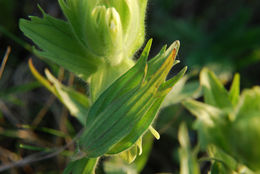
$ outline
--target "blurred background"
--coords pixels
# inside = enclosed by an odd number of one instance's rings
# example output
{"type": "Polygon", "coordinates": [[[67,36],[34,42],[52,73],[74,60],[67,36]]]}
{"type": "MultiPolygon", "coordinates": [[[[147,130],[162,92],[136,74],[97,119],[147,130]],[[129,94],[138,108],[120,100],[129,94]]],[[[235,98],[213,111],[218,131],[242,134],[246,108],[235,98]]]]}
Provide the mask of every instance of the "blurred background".
{"type": "MultiPolygon", "coordinates": [[[[172,70],[173,75],[186,64],[189,69],[188,74],[176,88],[174,95],[174,101],[164,105],[156,122],[156,127],[161,135],[161,139],[147,144],[147,154],[143,160],[142,173],[179,173],[178,141],[177,136],[179,124],[185,120],[189,128],[191,144],[196,145],[197,138],[196,134],[192,129],[192,123],[194,119],[183,107],[180,103],[186,97],[200,98],[200,91],[198,75],[201,68],[207,66],[217,74],[228,88],[231,79],[237,71],[241,76],[241,89],[250,88],[255,85],[260,85],[260,0],[254,0],[171,0],[149,0],[146,22],[146,39],[153,38],[151,57],[157,53],[164,44],[170,44],[176,40],[180,40],[181,44],[178,57],[181,63],[172,70]]],[[[56,0],[0,0],[0,61],[4,57],[7,47],[11,46],[11,53],[6,64],[0,83],[0,174],[5,168],[9,168],[2,173],[61,173],[76,147],[72,147],[58,155],[39,162],[34,161],[41,156],[40,152],[50,152],[55,148],[61,147],[72,139],[80,129],[80,125],[56,99],[33,78],[28,67],[28,59],[32,57],[35,65],[40,72],[48,66],[64,83],[72,85],[77,89],[85,93],[86,87],[83,82],[76,78],[71,82],[70,74],[55,65],[45,64],[31,53],[32,42],[23,35],[18,26],[19,18],[26,18],[30,15],[41,16],[37,3],[49,14],[59,18],[64,18],[56,0]],[[30,156],[38,153],[36,157],[30,156]],[[27,156],[32,157],[28,160],[27,156]],[[21,167],[13,167],[18,165],[21,167]]],[[[201,163],[201,172],[206,174],[209,167],[209,163],[201,163]]],[[[102,174],[106,169],[106,159],[103,159],[104,163],[100,164],[99,170],[102,174]]],[[[205,155],[201,151],[200,156],[205,155]]]]}

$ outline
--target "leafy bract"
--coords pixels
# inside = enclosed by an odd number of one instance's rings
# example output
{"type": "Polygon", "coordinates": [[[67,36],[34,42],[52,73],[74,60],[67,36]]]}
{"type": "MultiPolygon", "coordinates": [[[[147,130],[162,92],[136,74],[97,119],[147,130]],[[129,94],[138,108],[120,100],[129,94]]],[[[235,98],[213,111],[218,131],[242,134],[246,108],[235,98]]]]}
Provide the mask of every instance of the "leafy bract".
{"type": "Polygon", "coordinates": [[[199,133],[199,140],[203,148],[206,148],[213,145],[217,151],[211,154],[215,158],[223,158],[223,154],[232,157],[234,160],[226,164],[231,169],[226,169],[220,164],[214,163],[213,166],[215,172],[220,171],[235,170],[233,163],[237,163],[240,165],[245,166],[254,172],[260,172],[260,162],[259,158],[260,154],[260,131],[259,127],[260,123],[260,87],[255,87],[252,89],[244,90],[240,97],[239,80],[239,75],[235,75],[230,91],[228,92],[213,73],[206,69],[201,71],[201,84],[204,89],[204,95],[205,103],[192,100],[187,100],[183,102],[184,106],[193,114],[198,118],[195,123],[195,127],[199,133]]]}
{"type": "Polygon", "coordinates": [[[91,101],[96,101],[96,100],[110,85],[128,70],[136,63],[133,60],[129,59],[124,59],[120,64],[112,66],[108,64],[106,64],[100,65],[100,68],[91,76],[90,81],[90,85],[91,101]]]}
{"type": "MultiPolygon", "coordinates": [[[[151,124],[159,109],[161,104],[164,99],[164,97],[161,98],[156,100],[149,111],[148,111],[136,125],[132,130],[129,135],[120,141],[117,145],[112,148],[109,152],[110,153],[114,154],[119,152],[127,148],[137,141],[140,135],[140,132],[142,132],[146,130],[151,124]]],[[[183,76],[186,70],[186,68],[183,69],[183,70],[179,72],[176,76],[172,78],[174,80],[171,82],[175,81],[173,84],[183,76]]]]}
{"type": "Polygon", "coordinates": [[[212,157],[212,161],[213,161],[211,168],[211,174],[224,173],[232,173],[232,171],[234,171],[238,168],[238,164],[237,161],[227,154],[215,146],[213,145],[209,145],[208,148],[208,152],[210,157],[212,157]]]}
{"type": "Polygon", "coordinates": [[[90,102],[88,98],[84,95],[78,92],[71,88],[67,87],[62,84],[47,70],[45,70],[46,75],[48,79],[48,80],[41,76],[34,67],[30,58],[29,65],[31,71],[35,78],[41,83],[51,92],[67,107],[71,114],[72,115],[76,117],[84,126],[86,122],[86,120],[87,114],[90,106],[90,102]]]}
{"type": "Polygon", "coordinates": [[[231,146],[228,146],[226,141],[224,132],[227,131],[223,128],[229,123],[224,122],[226,121],[228,117],[227,116],[224,112],[217,108],[213,106],[200,102],[190,99],[185,101],[184,100],[183,104],[191,113],[197,117],[197,119],[195,123],[195,128],[197,129],[199,137],[199,141],[202,148],[206,149],[207,145],[213,143],[222,147],[228,148],[231,146]]]}
{"type": "Polygon", "coordinates": [[[153,121],[159,108],[161,103],[166,95],[171,89],[178,79],[180,79],[184,73],[186,68],[184,69],[176,79],[172,79],[165,82],[166,77],[171,68],[174,63],[177,51],[179,47],[179,42],[175,42],[170,48],[157,58],[161,61],[149,63],[147,63],[147,59],[151,45],[151,40],[150,40],[144,50],[136,65],[114,82],[96,101],[91,108],[87,117],[86,128],[79,142],[88,157],[96,157],[104,154],[105,153],[118,153],[131,147],[147,130],[153,121]],[[120,145],[116,146],[118,142],[120,145]]]}
{"type": "Polygon", "coordinates": [[[21,19],[19,24],[21,29],[27,37],[29,37],[40,49],[34,49],[35,53],[40,56],[46,58],[59,65],[74,73],[78,76],[86,80],[89,76],[97,70],[97,66],[102,61],[96,56],[87,50],[78,40],[75,36],[70,26],[67,22],[54,18],[46,14],[42,10],[43,18],[35,17],[30,17],[30,22],[29,20],[21,19]]]}
{"type": "Polygon", "coordinates": [[[230,101],[228,93],[220,81],[215,75],[214,73],[205,68],[201,71],[200,78],[200,82],[203,88],[203,91],[205,103],[215,106],[222,109],[231,107],[232,105],[231,101],[230,101]]]}
{"type": "Polygon", "coordinates": [[[260,87],[257,86],[252,89],[245,90],[243,91],[237,108],[235,114],[235,119],[232,126],[232,133],[240,136],[230,136],[230,140],[236,148],[233,148],[233,155],[239,159],[250,168],[256,171],[260,171],[260,158],[259,160],[260,152],[259,148],[260,144],[260,126],[259,128],[260,122],[260,87]],[[240,143],[234,143],[239,142],[240,143]]]}

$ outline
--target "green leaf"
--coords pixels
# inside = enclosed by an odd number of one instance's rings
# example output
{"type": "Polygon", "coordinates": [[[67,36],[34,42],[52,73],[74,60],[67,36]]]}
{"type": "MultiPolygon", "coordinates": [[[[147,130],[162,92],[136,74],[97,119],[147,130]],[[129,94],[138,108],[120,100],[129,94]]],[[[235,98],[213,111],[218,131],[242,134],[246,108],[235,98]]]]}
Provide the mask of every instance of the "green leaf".
{"type": "Polygon", "coordinates": [[[213,106],[200,102],[197,101],[192,99],[188,99],[183,102],[183,104],[191,113],[197,117],[197,119],[202,120],[205,124],[212,125],[214,124],[213,120],[218,119],[219,116],[223,115],[223,112],[219,109],[213,106]]]}
{"type": "Polygon", "coordinates": [[[260,120],[260,87],[257,86],[252,89],[245,90],[243,91],[238,105],[236,109],[234,114],[235,118],[232,124],[231,130],[232,130],[229,137],[230,143],[233,147],[231,152],[233,156],[239,158],[240,162],[246,165],[251,169],[255,171],[260,170],[260,158],[259,160],[260,152],[259,148],[260,144],[260,126],[259,128],[260,120]],[[235,137],[231,135],[240,135],[235,137]]]}
{"type": "MultiPolygon", "coordinates": [[[[134,63],[134,61],[129,59],[125,59],[118,65],[114,66],[104,63],[96,73],[91,77],[90,84],[91,98],[93,102],[96,101],[96,100],[109,86],[123,74],[132,67],[133,67],[134,63]]],[[[152,42],[152,39],[150,39],[147,44],[145,48],[141,57],[148,57],[148,56],[152,42]]]]}
{"type": "Polygon", "coordinates": [[[239,104],[236,111],[236,118],[237,120],[242,119],[248,119],[255,116],[257,117],[259,116],[260,106],[260,87],[258,86],[253,87],[255,88],[244,90],[242,93],[241,97],[239,101],[239,104]]]}
{"type": "Polygon", "coordinates": [[[29,62],[29,66],[31,70],[31,71],[37,80],[41,83],[51,92],[67,107],[71,114],[72,115],[76,117],[79,121],[81,123],[85,126],[88,110],[89,112],[90,103],[89,99],[84,95],[78,92],[71,88],[67,87],[62,84],[47,70],[45,70],[46,75],[48,79],[48,80],[41,76],[34,67],[31,60],[29,62]]]}
{"type": "Polygon", "coordinates": [[[107,63],[102,64],[95,74],[93,74],[90,79],[90,85],[91,101],[95,102],[97,98],[116,80],[134,65],[136,63],[132,60],[128,59],[124,59],[119,65],[113,66],[107,63]]]}
{"type": "Polygon", "coordinates": [[[54,18],[46,14],[42,10],[43,18],[34,17],[30,17],[30,22],[29,20],[21,19],[19,24],[20,28],[24,33],[28,37],[38,46],[40,50],[34,49],[35,53],[40,56],[48,59],[74,73],[80,77],[86,80],[91,74],[95,72],[100,61],[97,57],[89,52],[87,52],[85,48],[75,37],[68,23],[64,21],[54,18]]]}
{"type": "Polygon", "coordinates": [[[257,172],[254,172],[249,169],[245,166],[239,163],[233,158],[226,153],[221,150],[213,145],[210,145],[208,148],[208,152],[212,160],[211,173],[209,174],[217,174],[221,173],[234,174],[254,174],[257,172]]]}
{"type": "Polygon", "coordinates": [[[129,70],[113,83],[110,87],[105,90],[92,107],[89,114],[88,114],[87,120],[90,122],[92,118],[92,117],[88,115],[91,115],[95,116],[105,109],[109,104],[112,101],[119,96],[120,96],[128,91],[133,90],[137,85],[141,83],[144,77],[146,69],[145,69],[147,65],[146,64],[151,46],[153,40],[149,40],[140,57],[138,61],[134,67],[129,70]]]}
{"type": "Polygon", "coordinates": [[[95,174],[95,170],[98,160],[97,158],[93,158],[89,159],[87,158],[83,158],[78,160],[72,161],[67,165],[67,166],[63,172],[63,174],[95,174]]]}
{"type": "Polygon", "coordinates": [[[62,0],[58,0],[60,6],[64,14],[68,20],[69,22],[69,24],[75,34],[75,35],[80,42],[86,46],[87,44],[85,40],[87,34],[85,30],[87,28],[85,28],[88,22],[91,22],[87,20],[91,19],[90,18],[90,14],[92,10],[96,4],[96,1],[81,1],[77,0],[77,1],[68,0],[66,1],[62,0]]]}
{"type": "Polygon", "coordinates": [[[211,168],[211,173],[213,174],[217,174],[217,172],[222,173],[232,173],[232,171],[235,171],[238,167],[238,162],[226,153],[224,152],[220,149],[213,145],[209,145],[208,148],[208,152],[210,157],[214,159],[212,160],[213,164],[211,168]]]}
{"type": "Polygon", "coordinates": [[[41,132],[46,133],[53,136],[56,136],[64,138],[65,138],[70,136],[61,131],[45,127],[40,127],[36,126],[38,127],[27,125],[21,125],[21,128],[32,130],[36,130],[41,132]]]}
{"type": "Polygon", "coordinates": [[[183,104],[191,113],[197,117],[197,119],[195,123],[195,129],[198,131],[200,144],[202,148],[206,149],[207,145],[213,143],[229,152],[230,148],[229,142],[228,144],[225,134],[226,135],[228,131],[228,124],[230,123],[228,120],[228,116],[226,113],[219,109],[213,106],[206,104],[190,99],[187,100],[183,102],[183,104]]]}
{"type": "MultiPolygon", "coordinates": [[[[54,148],[55,149],[45,147],[41,147],[28,145],[24,144],[19,144],[19,148],[26,149],[32,151],[36,151],[47,152],[52,153],[58,151],[54,148]]],[[[65,157],[69,157],[74,154],[73,153],[72,151],[65,151],[67,150],[63,151],[59,154],[65,157]]]]}
{"type": "Polygon", "coordinates": [[[140,136],[144,134],[144,132],[146,132],[153,121],[157,113],[162,102],[164,98],[161,98],[154,102],[154,103],[151,107],[147,112],[147,113],[143,115],[142,119],[138,122],[128,135],[114,146],[113,146],[109,152],[106,153],[110,154],[115,154],[121,152],[134,145],[140,136]]]}
{"type": "Polygon", "coordinates": [[[240,76],[239,74],[235,74],[235,76],[232,83],[229,93],[229,97],[231,102],[232,102],[233,106],[236,106],[238,104],[240,95],[240,76]]]}
{"type": "Polygon", "coordinates": [[[205,68],[201,71],[200,76],[200,82],[203,88],[204,97],[205,103],[222,109],[227,108],[232,108],[232,104],[229,98],[229,95],[227,91],[215,75],[214,73],[209,70],[205,68]]]}

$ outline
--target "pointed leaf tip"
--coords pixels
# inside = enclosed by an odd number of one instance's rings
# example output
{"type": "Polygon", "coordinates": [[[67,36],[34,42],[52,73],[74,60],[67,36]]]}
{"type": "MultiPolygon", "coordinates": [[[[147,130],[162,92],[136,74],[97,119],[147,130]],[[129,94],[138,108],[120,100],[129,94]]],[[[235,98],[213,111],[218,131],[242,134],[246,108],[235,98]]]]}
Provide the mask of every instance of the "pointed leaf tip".
{"type": "Polygon", "coordinates": [[[187,66],[185,66],[179,73],[169,80],[165,82],[165,83],[160,86],[159,90],[162,91],[169,89],[171,90],[172,87],[184,76],[187,70],[187,66]]]}
{"type": "Polygon", "coordinates": [[[238,104],[240,95],[240,75],[237,73],[236,73],[233,80],[229,93],[229,97],[234,107],[235,106],[238,104]]]}
{"type": "Polygon", "coordinates": [[[231,108],[232,106],[232,104],[229,98],[229,96],[228,92],[223,85],[220,80],[215,74],[215,73],[206,68],[204,68],[201,70],[200,77],[200,83],[203,89],[205,103],[206,103],[219,108],[231,108]]]}
{"type": "Polygon", "coordinates": [[[38,4],[37,6],[38,8],[41,12],[44,17],[46,14],[42,7],[38,4]]]}
{"type": "MultiPolygon", "coordinates": [[[[180,42],[181,41],[177,40],[176,41],[172,43],[172,44],[169,48],[168,50],[172,51],[171,52],[169,57],[171,57],[175,62],[176,57],[178,53],[178,51],[180,47],[180,42]]],[[[179,63],[178,60],[177,63],[179,63]]],[[[175,65],[175,64],[176,63],[172,64],[175,65]]]]}
{"type": "Polygon", "coordinates": [[[170,49],[175,49],[177,53],[180,47],[180,42],[181,41],[177,40],[175,41],[170,45],[169,49],[172,50],[170,49]]]}
{"type": "Polygon", "coordinates": [[[152,43],[153,40],[151,38],[147,43],[144,49],[143,50],[143,51],[140,58],[145,60],[146,61],[147,61],[150,51],[152,43]]]}
{"type": "Polygon", "coordinates": [[[51,83],[47,80],[37,71],[32,62],[32,61],[31,57],[28,62],[29,66],[30,69],[34,77],[40,82],[49,90],[54,93],[55,93],[55,91],[51,83]]]}

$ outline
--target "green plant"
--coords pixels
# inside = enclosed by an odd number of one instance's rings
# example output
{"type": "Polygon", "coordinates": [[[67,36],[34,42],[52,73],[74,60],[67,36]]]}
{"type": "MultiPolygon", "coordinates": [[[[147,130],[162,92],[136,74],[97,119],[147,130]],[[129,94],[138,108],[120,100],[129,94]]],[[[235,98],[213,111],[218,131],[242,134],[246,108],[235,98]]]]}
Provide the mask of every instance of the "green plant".
{"type": "Polygon", "coordinates": [[[259,115],[260,111],[260,88],[257,86],[252,89],[244,90],[240,96],[240,79],[238,73],[235,76],[229,92],[226,90],[214,73],[205,68],[201,71],[200,78],[200,82],[203,89],[204,99],[205,103],[199,102],[191,99],[183,102],[184,106],[193,114],[196,116],[195,128],[198,132],[199,138],[199,142],[202,148],[207,150],[209,155],[212,160],[211,173],[259,173],[260,160],[259,158],[260,154],[259,147],[260,138],[259,123],[260,119],[259,115]]]}
{"type": "Polygon", "coordinates": [[[44,18],[33,17],[29,20],[20,19],[20,27],[24,34],[35,42],[39,49],[33,48],[34,53],[40,57],[51,61],[63,67],[76,75],[87,83],[89,88],[89,96],[64,85],[52,75],[49,70],[45,70],[47,80],[37,72],[30,60],[29,64],[33,75],[68,108],[71,114],[77,118],[84,127],[83,133],[79,137],[78,143],[80,152],[75,154],[75,159],[70,162],[64,173],[90,173],[94,172],[97,162],[102,155],[118,155],[130,163],[134,161],[137,156],[142,154],[142,140],[148,129],[159,140],[159,135],[152,125],[162,102],[172,88],[185,73],[187,68],[183,68],[177,75],[166,81],[166,77],[173,66],[179,62],[175,59],[179,49],[179,41],[175,41],[167,50],[165,45],[154,58],[148,61],[152,40],[149,40],[138,60],[134,61],[134,54],[143,44],[145,35],[144,28],[144,23],[147,0],[135,0],[131,1],[123,0],[118,1],[68,0],[59,0],[60,6],[68,21],[57,19],[48,15],[41,9],[44,18]]]}

